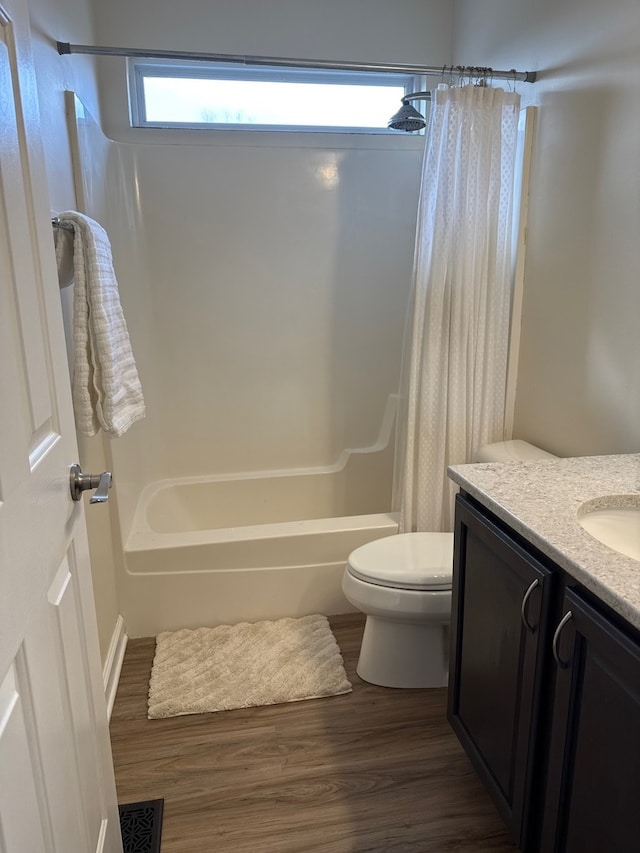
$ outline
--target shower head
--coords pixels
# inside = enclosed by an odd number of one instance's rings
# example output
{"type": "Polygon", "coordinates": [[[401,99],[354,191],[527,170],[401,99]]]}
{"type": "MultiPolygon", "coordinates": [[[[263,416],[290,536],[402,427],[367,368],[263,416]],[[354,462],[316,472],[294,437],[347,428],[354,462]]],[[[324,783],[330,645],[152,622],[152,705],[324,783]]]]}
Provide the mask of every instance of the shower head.
{"type": "Polygon", "coordinates": [[[416,109],[409,104],[403,102],[402,106],[392,117],[388,123],[388,128],[407,132],[411,132],[423,129],[426,125],[426,120],[416,109]]]}
{"type": "Polygon", "coordinates": [[[423,115],[410,105],[409,100],[430,100],[431,97],[429,92],[419,92],[404,96],[402,99],[402,107],[392,116],[387,125],[389,129],[411,132],[417,131],[426,127],[426,120],[423,115]]]}

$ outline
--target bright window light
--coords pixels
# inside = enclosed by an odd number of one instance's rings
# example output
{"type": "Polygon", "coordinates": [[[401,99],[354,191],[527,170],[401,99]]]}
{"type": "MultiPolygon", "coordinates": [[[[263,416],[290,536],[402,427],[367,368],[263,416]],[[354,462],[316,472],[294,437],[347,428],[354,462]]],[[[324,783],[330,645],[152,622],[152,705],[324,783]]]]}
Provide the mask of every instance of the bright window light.
{"type": "Polygon", "coordinates": [[[132,113],[134,127],[198,127],[260,129],[317,130],[363,132],[387,132],[387,121],[396,112],[404,95],[415,88],[415,78],[407,75],[301,69],[229,67],[198,64],[196,70],[193,63],[172,63],[133,61],[132,66],[132,113]]]}

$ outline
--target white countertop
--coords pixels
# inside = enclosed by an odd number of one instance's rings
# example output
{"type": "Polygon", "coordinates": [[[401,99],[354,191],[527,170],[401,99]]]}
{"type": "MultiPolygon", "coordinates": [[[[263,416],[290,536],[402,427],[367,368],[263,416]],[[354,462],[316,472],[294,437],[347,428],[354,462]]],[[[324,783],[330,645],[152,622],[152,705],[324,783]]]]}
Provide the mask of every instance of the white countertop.
{"type": "Polygon", "coordinates": [[[471,464],[450,466],[448,474],[465,491],[556,563],[586,588],[596,595],[634,626],[640,630],[640,562],[617,552],[602,544],[585,531],[579,524],[577,510],[583,502],[606,496],[640,495],[640,454],[565,458],[540,461],[471,464]]]}

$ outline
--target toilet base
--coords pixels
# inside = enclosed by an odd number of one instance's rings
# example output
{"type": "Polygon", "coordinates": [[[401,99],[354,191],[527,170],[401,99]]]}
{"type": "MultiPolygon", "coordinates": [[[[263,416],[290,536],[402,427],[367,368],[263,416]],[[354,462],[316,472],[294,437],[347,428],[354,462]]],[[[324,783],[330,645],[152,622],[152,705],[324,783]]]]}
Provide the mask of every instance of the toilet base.
{"type": "Polygon", "coordinates": [[[356,674],[365,681],[379,686],[399,688],[426,688],[445,687],[448,682],[448,627],[443,624],[426,624],[387,619],[383,617],[368,615],[366,622],[356,674]]]}

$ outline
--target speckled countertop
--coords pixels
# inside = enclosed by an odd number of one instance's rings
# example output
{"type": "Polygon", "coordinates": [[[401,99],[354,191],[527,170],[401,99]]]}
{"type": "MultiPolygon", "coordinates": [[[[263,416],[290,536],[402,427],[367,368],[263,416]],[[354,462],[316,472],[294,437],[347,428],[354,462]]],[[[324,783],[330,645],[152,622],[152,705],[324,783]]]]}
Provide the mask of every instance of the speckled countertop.
{"type": "Polygon", "coordinates": [[[607,496],[640,496],[640,454],[565,458],[537,461],[458,465],[449,467],[449,476],[463,489],[561,567],[576,580],[610,606],[636,628],[640,629],[640,561],[623,555],[602,544],[583,529],[578,522],[578,509],[584,502],[607,496]]]}

